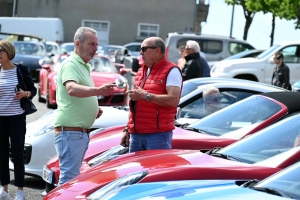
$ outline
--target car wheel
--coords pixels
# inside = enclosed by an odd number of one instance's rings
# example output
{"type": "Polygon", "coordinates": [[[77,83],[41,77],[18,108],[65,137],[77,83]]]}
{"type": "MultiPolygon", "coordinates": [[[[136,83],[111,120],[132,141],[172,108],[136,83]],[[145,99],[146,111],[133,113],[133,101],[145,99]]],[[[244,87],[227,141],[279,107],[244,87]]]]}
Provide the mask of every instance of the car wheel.
{"type": "Polygon", "coordinates": [[[40,93],[41,87],[40,89],[40,85],[39,83],[38,90],[38,102],[44,103],[47,101],[45,99],[41,97],[41,91],[40,93]]]}
{"type": "Polygon", "coordinates": [[[46,193],[48,193],[55,188],[54,184],[51,184],[46,182],[46,188],[45,186],[46,193]]]}
{"type": "Polygon", "coordinates": [[[48,81],[47,88],[46,103],[47,108],[54,109],[58,108],[57,107],[57,106],[50,103],[49,92],[50,88],[49,90],[49,83],[48,81]]]}
{"type": "Polygon", "coordinates": [[[248,80],[252,81],[256,81],[257,82],[258,81],[256,77],[252,75],[238,75],[235,77],[233,78],[248,80]]]}

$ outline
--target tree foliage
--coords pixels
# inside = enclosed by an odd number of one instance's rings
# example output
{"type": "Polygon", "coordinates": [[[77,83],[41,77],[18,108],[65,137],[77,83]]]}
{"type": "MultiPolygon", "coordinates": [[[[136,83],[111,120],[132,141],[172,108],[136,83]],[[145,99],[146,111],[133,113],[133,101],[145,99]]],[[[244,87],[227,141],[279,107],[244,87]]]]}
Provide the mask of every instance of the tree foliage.
{"type": "Polygon", "coordinates": [[[253,18],[255,14],[255,12],[250,11],[246,6],[246,1],[248,0],[225,0],[225,4],[226,3],[229,5],[238,5],[242,6],[244,13],[244,14],[246,21],[244,29],[244,33],[243,38],[245,40],[247,40],[248,32],[249,29],[253,20],[253,18]]]}

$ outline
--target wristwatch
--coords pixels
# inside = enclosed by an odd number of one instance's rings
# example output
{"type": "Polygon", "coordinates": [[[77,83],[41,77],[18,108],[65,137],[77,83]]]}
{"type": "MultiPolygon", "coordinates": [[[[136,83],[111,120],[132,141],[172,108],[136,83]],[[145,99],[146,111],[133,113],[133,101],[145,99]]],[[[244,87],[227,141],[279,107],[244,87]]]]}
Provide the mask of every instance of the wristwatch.
{"type": "Polygon", "coordinates": [[[147,93],[145,100],[148,101],[150,101],[151,93],[147,93]]]}

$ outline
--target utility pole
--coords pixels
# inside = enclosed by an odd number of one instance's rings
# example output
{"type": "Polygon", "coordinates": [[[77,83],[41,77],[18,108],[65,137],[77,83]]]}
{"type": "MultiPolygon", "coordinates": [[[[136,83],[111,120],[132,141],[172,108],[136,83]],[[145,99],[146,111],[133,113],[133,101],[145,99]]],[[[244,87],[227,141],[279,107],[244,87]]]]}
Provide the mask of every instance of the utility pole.
{"type": "Polygon", "coordinates": [[[234,17],[234,9],[235,5],[233,5],[232,12],[231,22],[230,33],[230,37],[232,37],[233,21],[234,17]]]}

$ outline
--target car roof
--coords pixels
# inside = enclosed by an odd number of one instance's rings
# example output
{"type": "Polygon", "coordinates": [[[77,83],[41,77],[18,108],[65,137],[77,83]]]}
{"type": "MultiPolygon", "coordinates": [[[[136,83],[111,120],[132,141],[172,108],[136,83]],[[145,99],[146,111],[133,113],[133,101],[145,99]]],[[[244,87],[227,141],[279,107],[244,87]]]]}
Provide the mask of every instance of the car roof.
{"type": "Polygon", "coordinates": [[[266,93],[262,93],[259,95],[265,96],[280,102],[286,106],[288,109],[290,114],[291,113],[292,113],[300,110],[300,92],[270,92],[266,93]]]}
{"type": "Polygon", "coordinates": [[[242,43],[249,44],[247,41],[237,39],[233,37],[224,36],[218,35],[206,34],[190,33],[178,32],[174,32],[172,33],[168,33],[167,37],[174,36],[183,37],[181,36],[194,37],[199,37],[208,38],[221,39],[225,39],[234,41],[238,41],[242,43]]]}

